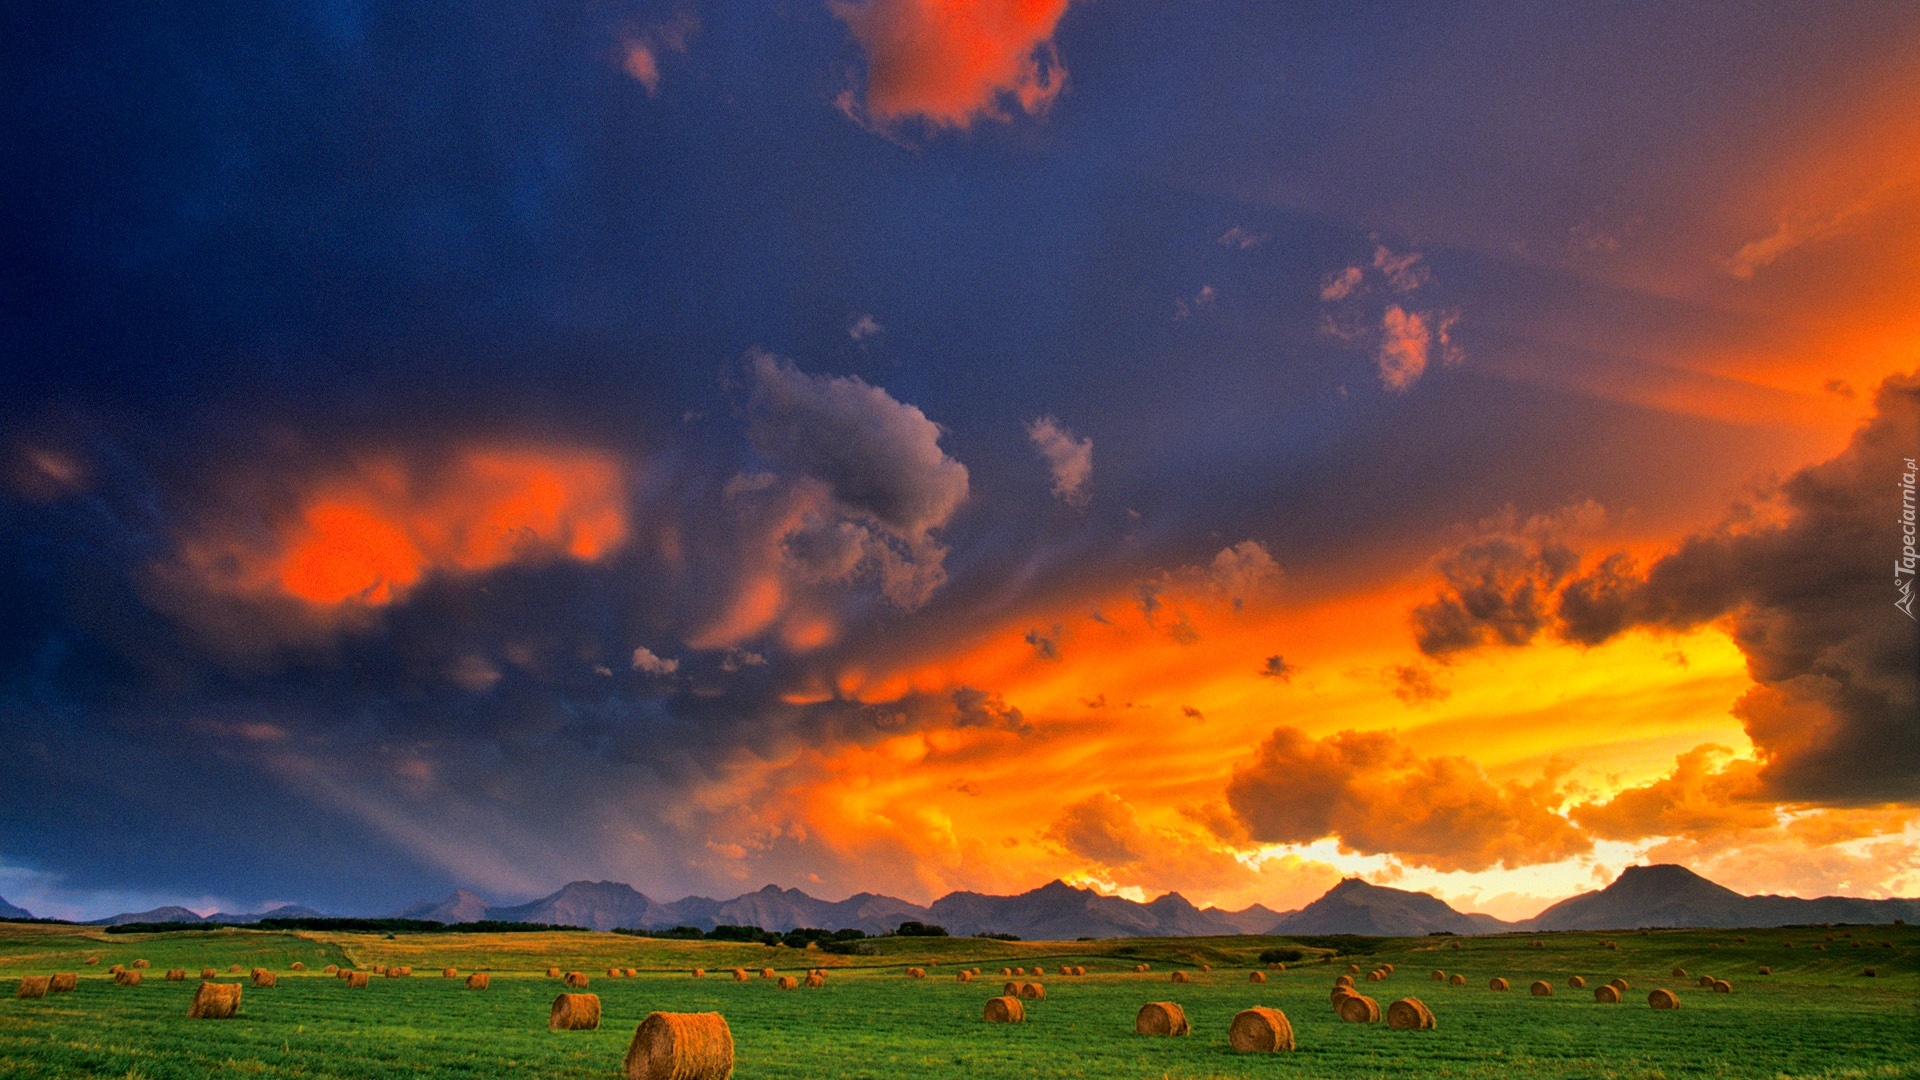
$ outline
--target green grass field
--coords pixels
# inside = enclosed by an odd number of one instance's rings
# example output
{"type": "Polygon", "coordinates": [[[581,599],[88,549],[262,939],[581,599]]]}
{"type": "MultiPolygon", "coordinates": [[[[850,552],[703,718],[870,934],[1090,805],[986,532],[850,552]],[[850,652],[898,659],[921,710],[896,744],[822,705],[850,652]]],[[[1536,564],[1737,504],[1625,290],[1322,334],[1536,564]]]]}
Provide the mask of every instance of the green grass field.
{"type": "Polygon", "coordinates": [[[1269,938],[1137,939],[1081,943],[1005,943],[972,939],[882,939],[880,956],[839,956],[754,945],[654,941],[602,934],[372,936],[225,931],[119,936],[68,927],[0,923],[0,1076],[167,1080],[234,1075],[277,1077],[615,1077],[636,1023],[651,1011],[721,1011],[735,1034],[738,1077],[914,1078],[1567,1077],[1920,1077],[1920,935],[1906,927],[1544,935],[1467,939],[1374,939],[1329,962],[1301,961],[1256,986],[1248,981],[1259,950],[1289,941],[1269,938]],[[1415,1033],[1337,1021],[1327,990],[1349,962],[1398,969],[1385,983],[1360,985],[1381,1003],[1418,996],[1437,1014],[1438,1030],[1415,1033]],[[278,989],[245,989],[241,1019],[191,1022],[184,1017],[201,967],[272,967],[278,989]],[[985,1025],[983,1002],[1000,991],[1002,966],[1085,964],[1087,977],[1045,976],[1048,1001],[1030,1002],[1025,1025],[985,1025]],[[559,982],[543,977],[548,964],[589,972],[606,1017],[598,1032],[550,1033],[544,1023],[559,982]],[[1297,1032],[1297,1052],[1259,1056],[1231,1053],[1224,1034],[1234,1012],[1256,1003],[1284,1010],[1297,1032]],[[1135,1010],[1150,1000],[1179,1001],[1195,1028],[1190,1038],[1154,1039],[1132,1034],[1135,1010]],[[833,969],[826,988],[783,992],[758,977],[742,985],[725,977],[730,968],[833,969]],[[327,963],[410,964],[416,974],[353,991],[317,970],[327,963]],[[78,971],[77,992],[17,1001],[16,977],[78,971]],[[1595,985],[1619,975],[1633,984],[1624,1004],[1605,1006],[1565,984],[1576,973],[1595,985]],[[141,987],[114,987],[105,968],[141,957],[152,962],[141,987]],[[492,989],[471,992],[439,970],[493,970],[492,989]],[[1679,1012],[1651,1011],[1645,995],[1656,986],[1678,992],[1679,1012]],[[1735,993],[1720,996],[1692,985],[1702,972],[1731,980],[1735,993]],[[1435,967],[1468,976],[1464,988],[1430,982],[1435,967]],[[965,963],[987,969],[981,981],[961,985],[952,976],[965,963]],[[1526,986],[1537,977],[1554,982],[1556,997],[1530,998],[1526,986]],[[606,979],[606,967],[642,968],[638,979],[606,979]],[[169,966],[189,969],[187,983],[159,981],[169,966]],[[1176,967],[1195,972],[1193,984],[1171,984],[1176,967]],[[1486,988],[1496,974],[1514,983],[1504,994],[1486,988]],[[906,964],[928,967],[927,980],[905,978],[906,964]],[[1154,963],[1149,975],[1130,971],[1141,959],[1154,963]],[[715,974],[690,979],[693,965],[715,974]]]}

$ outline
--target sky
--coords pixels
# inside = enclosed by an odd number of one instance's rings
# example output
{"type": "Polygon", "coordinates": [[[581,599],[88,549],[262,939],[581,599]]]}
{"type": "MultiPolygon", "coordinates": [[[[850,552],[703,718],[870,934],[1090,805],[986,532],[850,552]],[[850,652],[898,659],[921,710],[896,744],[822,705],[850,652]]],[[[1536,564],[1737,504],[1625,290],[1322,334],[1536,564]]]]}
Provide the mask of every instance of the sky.
{"type": "Polygon", "coordinates": [[[0,246],[0,895],[39,914],[80,919],[165,903],[234,911],[294,901],[339,914],[384,913],[458,887],[514,903],[580,878],[625,881],[658,900],[792,886],[823,897],[1020,891],[1057,879],[1143,900],[1173,890],[1204,906],[1295,908],[1352,874],[1515,919],[1645,861],[1679,862],[1742,892],[1920,896],[1920,635],[1911,610],[1913,484],[1920,429],[1920,15],[1912,3],[1345,4],[1115,0],[266,1],[234,5],[12,5],[0,14],[0,246]]]}

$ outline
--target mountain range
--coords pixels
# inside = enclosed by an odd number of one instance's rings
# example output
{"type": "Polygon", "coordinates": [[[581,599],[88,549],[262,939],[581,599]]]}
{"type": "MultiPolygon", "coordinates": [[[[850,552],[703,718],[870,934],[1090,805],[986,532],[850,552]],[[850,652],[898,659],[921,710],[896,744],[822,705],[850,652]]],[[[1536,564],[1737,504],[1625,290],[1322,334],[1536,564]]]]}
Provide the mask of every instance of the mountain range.
{"type": "MultiPolygon", "coordinates": [[[[1176,892],[1142,903],[1056,882],[1012,896],[955,891],[924,906],[871,892],[832,902],[774,885],[724,901],[700,896],[661,903],[623,883],[575,881],[548,896],[518,905],[495,906],[468,890],[406,908],[395,916],[452,923],[494,920],[642,930],[738,925],[778,931],[801,927],[889,932],[908,920],[937,924],[960,936],[1004,932],[1029,940],[1155,936],[1207,936],[1240,934],[1405,936],[1677,927],[1754,927],[1825,923],[1871,924],[1920,919],[1920,899],[1803,898],[1741,895],[1676,865],[1630,866],[1608,887],[1560,901],[1527,920],[1507,922],[1485,914],[1463,913],[1429,894],[1369,884],[1358,878],[1346,879],[1300,910],[1281,913],[1257,904],[1239,911],[1197,907],[1176,892]]],[[[98,920],[88,925],[164,922],[252,923],[264,918],[325,917],[309,908],[287,904],[258,914],[200,916],[185,908],[165,907],[98,920]]],[[[0,899],[0,918],[29,918],[29,913],[0,899]]]]}

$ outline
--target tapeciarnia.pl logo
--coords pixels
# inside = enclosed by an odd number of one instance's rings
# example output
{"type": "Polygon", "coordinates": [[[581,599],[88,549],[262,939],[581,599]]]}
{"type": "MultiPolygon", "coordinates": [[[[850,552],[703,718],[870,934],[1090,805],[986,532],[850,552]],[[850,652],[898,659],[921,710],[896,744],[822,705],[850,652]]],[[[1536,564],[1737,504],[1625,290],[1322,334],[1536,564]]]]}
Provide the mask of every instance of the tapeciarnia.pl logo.
{"type": "Polygon", "coordinates": [[[1911,619],[1915,619],[1913,586],[1916,569],[1916,518],[1915,495],[1916,465],[1915,459],[1906,457],[1900,483],[1902,512],[1899,520],[1903,542],[1900,556],[1894,564],[1895,584],[1898,596],[1894,605],[1911,619]]]}

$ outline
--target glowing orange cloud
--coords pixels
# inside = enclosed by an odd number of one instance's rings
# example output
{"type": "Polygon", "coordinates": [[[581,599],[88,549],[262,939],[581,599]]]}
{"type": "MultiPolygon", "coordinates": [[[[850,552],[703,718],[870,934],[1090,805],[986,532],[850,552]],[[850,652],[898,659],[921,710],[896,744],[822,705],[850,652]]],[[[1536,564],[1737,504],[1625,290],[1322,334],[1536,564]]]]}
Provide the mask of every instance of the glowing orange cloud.
{"type": "Polygon", "coordinates": [[[626,536],[620,468],[608,457],[588,450],[475,449],[462,452],[441,470],[418,470],[391,458],[368,459],[353,473],[326,481],[304,494],[290,522],[280,530],[274,550],[222,553],[239,564],[236,583],[247,591],[268,591],[324,608],[349,603],[377,606],[397,601],[429,574],[438,571],[481,571],[524,559],[563,557],[592,561],[618,545],[626,536]]]}
{"type": "Polygon", "coordinates": [[[978,115],[1006,119],[1001,100],[1010,96],[1025,113],[1043,112],[1064,86],[1065,72],[1053,51],[1050,39],[1070,0],[865,0],[864,4],[837,0],[828,6],[844,22],[866,52],[870,64],[865,96],[867,113],[883,124],[918,115],[934,126],[967,128],[978,115]]]}

